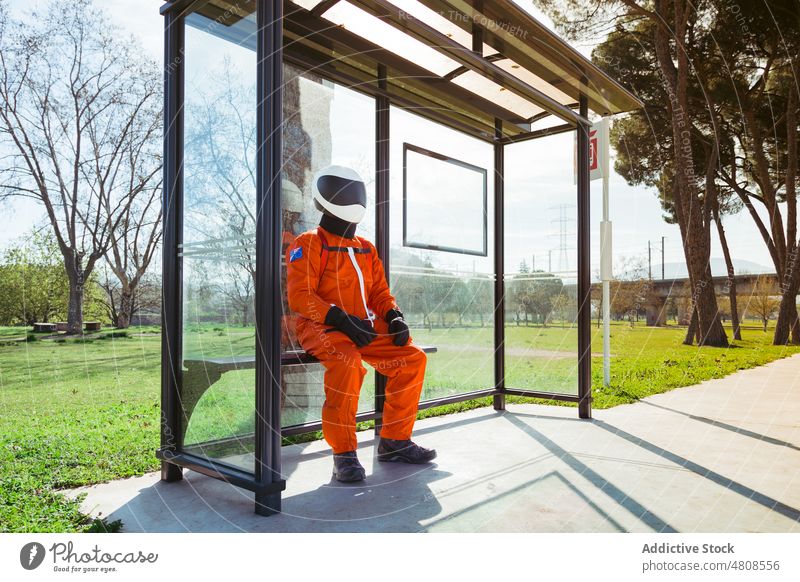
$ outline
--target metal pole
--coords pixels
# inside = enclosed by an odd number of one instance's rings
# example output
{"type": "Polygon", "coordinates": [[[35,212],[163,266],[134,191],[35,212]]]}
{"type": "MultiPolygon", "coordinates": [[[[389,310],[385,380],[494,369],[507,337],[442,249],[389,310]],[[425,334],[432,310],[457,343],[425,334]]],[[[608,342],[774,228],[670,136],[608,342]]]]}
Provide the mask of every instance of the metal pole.
{"type": "MultiPolygon", "coordinates": [[[[161,425],[160,448],[164,455],[179,453],[182,445],[179,387],[182,366],[181,345],[181,304],[182,260],[179,253],[182,238],[183,186],[182,162],[183,142],[183,59],[179,58],[182,53],[184,38],[183,16],[172,10],[165,14],[164,132],[163,196],[162,299],[161,425]]],[[[176,481],[182,479],[182,468],[162,459],[161,466],[161,479],[165,481],[176,481]]]]}
{"type": "Polygon", "coordinates": [[[608,118],[604,118],[603,126],[602,142],[600,146],[601,163],[603,164],[603,196],[602,200],[601,253],[602,303],[603,331],[603,376],[604,386],[610,386],[610,281],[612,277],[611,234],[611,224],[609,220],[609,191],[610,169],[608,139],[608,118]]]}
{"type": "MultiPolygon", "coordinates": [[[[578,376],[579,418],[591,418],[591,298],[590,241],[591,237],[590,214],[589,127],[580,123],[577,128],[577,222],[578,234],[577,238],[578,258],[577,289],[578,297],[578,376]]],[[[588,101],[585,95],[581,95],[579,103],[580,115],[584,117],[588,116],[588,101]]]]}
{"type": "Polygon", "coordinates": [[[648,240],[648,279],[652,280],[652,268],[651,249],[651,242],[652,241],[648,240]]]}
{"type": "Polygon", "coordinates": [[[267,488],[272,484],[285,486],[281,473],[280,341],[282,308],[280,298],[281,198],[282,136],[282,17],[283,3],[279,0],[259,0],[257,7],[258,39],[257,46],[257,133],[256,265],[256,370],[255,480],[263,489],[255,493],[255,512],[261,515],[270,515],[281,511],[281,493],[267,488]]]}
{"type": "MultiPolygon", "coordinates": [[[[390,146],[390,101],[388,97],[379,94],[376,98],[376,124],[375,128],[376,150],[376,211],[375,215],[376,223],[376,246],[383,265],[387,281],[389,281],[390,269],[389,261],[390,257],[390,146]]],[[[375,395],[374,404],[377,415],[374,422],[375,438],[379,437],[382,424],[382,415],[385,399],[386,376],[376,373],[375,378],[375,395]]],[[[387,89],[387,66],[380,64],[378,68],[378,88],[384,91],[387,89]]]]}
{"type": "Polygon", "coordinates": [[[662,268],[662,280],[666,279],[665,278],[665,253],[664,249],[665,243],[665,236],[662,236],[661,248],[662,268]]]}
{"type": "Polygon", "coordinates": [[[603,322],[603,366],[604,386],[610,386],[610,281],[606,280],[602,282],[603,322]]]}
{"type": "MultiPolygon", "coordinates": [[[[494,353],[495,389],[501,391],[505,389],[505,361],[504,340],[505,336],[504,269],[504,144],[495,142],[494,147],[494,268],[495,275],[494,288],[494,353]]],[[[495,410],[505,410],[505,394],[495,394],[493,398],[493,406],[495,410]]],[[[503,137],[501,120],[495,120],[495,137],[497,141],[503,137]]]]}

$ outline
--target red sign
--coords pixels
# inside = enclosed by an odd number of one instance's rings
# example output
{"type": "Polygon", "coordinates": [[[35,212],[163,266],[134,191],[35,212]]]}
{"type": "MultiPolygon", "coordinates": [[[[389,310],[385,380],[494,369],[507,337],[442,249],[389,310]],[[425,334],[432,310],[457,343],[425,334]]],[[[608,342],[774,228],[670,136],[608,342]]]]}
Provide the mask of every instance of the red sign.
{"type": "Polygon", "coordinates": [[[589,136],[589,164],[590,172],[598,169],[599,158],[598,153],[598,131],[595,129],[590,131],[589,136]]]}
{"type": "MultiPolygon", "coordinates": [[[[593,180],[604,177],[605,165],[609,162],[603,158],[608,155],[607,132],[607,120],[604,119],[592,125],[589,131],[589,166],[590,180],[593,180]]],[[[574,133],[573,166],[574,183],[577,184],[577,132],[574,133]]]]}

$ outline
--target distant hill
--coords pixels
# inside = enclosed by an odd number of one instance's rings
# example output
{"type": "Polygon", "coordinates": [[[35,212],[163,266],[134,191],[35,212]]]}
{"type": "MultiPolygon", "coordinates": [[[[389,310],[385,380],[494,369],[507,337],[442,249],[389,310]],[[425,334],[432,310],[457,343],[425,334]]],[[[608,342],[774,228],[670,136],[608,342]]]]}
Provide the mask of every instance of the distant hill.
{"type": "MultiPolygon", "coordinates": [[[[751,261],[734,259],[733,263],[734,265],[735,274],[739,275],[750,274],[774,273],[774,268],[765,266],[751,261]]],[[[665,279],[684,279],[688,278],[688,272],[685,263],[676,262],[665,264],[665,279]]],[[[713,258],[710,262],[711,264],[712,276],[727,276],[727,270],[724,259],[720,258],[713,258]]],[[[654,279],[661,279],[661,263],[652,265],[652,275],[654,279]]],[[[620,274],[620,278],[625,278],[620,274]]]]}

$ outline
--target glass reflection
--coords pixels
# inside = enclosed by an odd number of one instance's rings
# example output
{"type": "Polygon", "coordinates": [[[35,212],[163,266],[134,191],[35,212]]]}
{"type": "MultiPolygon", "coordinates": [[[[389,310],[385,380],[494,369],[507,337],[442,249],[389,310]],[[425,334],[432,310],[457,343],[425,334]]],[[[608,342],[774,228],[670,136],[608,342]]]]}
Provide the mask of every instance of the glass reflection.
{"type": "MultiPolygon", "coordinates": [[[[374,241],[374,151],[375,104],[373,99],[286,64],[284,68],[284,153],[282,205],[282,319],[282,351],[286,354],[303,350],[295,335],[296,315],[289,309],[286,294],[286,250],[300,233],[315,228],[321,216],[312,201],[311,179],[317,171],[332,164],[352,167],[364,178],[367,188],[367,214],[358,227],[357,234],[374,241]]],[[[282,427],[319,421],[324,400],[323,368],[320,364],[282,365],[282,427]]],[[[365,364],[368,373],[364,380],[359,400],[359,412],[374,409],[374,370],[365,364]]]]}
{"type": "Polygon", "coordinates": [[[577,394],[577,306],[576,193],[571,162],[574,134],[567,133],[512,145],[505,147],[505,295],[506,299],[505,346],[506,387],[572,394],[577,394]]]}
{"type": "Polygon", "coordinates": [[[255,350],[254,315],[255,275],[256,127],[256,55],[247,43],[255,26],[255,13],[231,23],[216,22],[196,14],[187,18],[185,40],[184,166],[183,267],[183,370],[179,393],[185,414],[182,422],[184,450],[253,471],[253,438],[255,427],[255,350]]]}
{"type": "MultiPolygon", "coordinates": [[[[411,328],[412,336],[416,344],[435,346],[439,352],[429,355],[422,399],[427,400],[492,387],[494,383],[493,334],[493,249],[492,238],[493,204],[493,149],[490,145],[400,109],[391,108],[391,231],[390,286],[411,328]],[[487,256],[475,256],[459,252],[449,252],[403,246],[403,145],[405,141],[429,150],[488,170],[488,231],[487,256]]],[[[459,203],[440,194],[446,192],[452,178],[444,165],[438,166],[433,176],[427,176],[426,191],[431,209],[424,221],[427,230],[444,229],[464,208],[454,206],[459,203]]],[[[468,218],[470,223],[482,225],[483,203],[467,205],[474,215],[468,218]]],[[[477,239],[469,242],[482,246],[481,228],[473,229],[477,239]]]]}

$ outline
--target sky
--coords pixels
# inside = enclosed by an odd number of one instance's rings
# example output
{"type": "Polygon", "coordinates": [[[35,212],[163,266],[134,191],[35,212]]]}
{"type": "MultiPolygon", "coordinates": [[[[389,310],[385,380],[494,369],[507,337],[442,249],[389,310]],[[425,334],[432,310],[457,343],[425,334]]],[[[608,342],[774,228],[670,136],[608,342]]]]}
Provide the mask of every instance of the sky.
{"type": "MultiPolygon", "coordinates": [[[[573,158],[571,133],[530,143],[508,156],[516,167],[509,172],[516,184],[506,183],[507,190],[515,193],[513,212],[506,211],[508,234],[516,237],[506,244],[507,270],[517,265],[524,259],[529,265],[533,260],[538,268],[543,268],[550,257],[554,270],[558,266],[559,244],[561,203],[574,202],[571,177],[573,158]]],[[[654,191],[639,186],[630,186],[613,171],[614,154],[612,150],[610,190],[610,217],[613,223],[613,251],[615,271],[619,271],[624,262],[633,257],[647,261],[648,239],[653,243],[653,265],[660,264],[661,236],[666,237],[664,252],[666,263],[684,262],[678,227],[664,223],[659,203],[654,191]]],[[[146,53],[159,63],[163,61],[163,19],[158,10],[161,4],[160,0],[106,0],[98,3],[125,32],[134,36],[146,53]]],[[[767,266],[771,264],[767,250],[749,215],[745,212],[724,219],[732,254],[735,258],[767,266]]],[[[45,224],[42,211],[36,204],[28,201],[17,201],[0,206],[0,248],[29,232],[32,226],[45,224]]],[[[600,180],[591,182],[592,272],[597,271],[599,263],[599,228],[602,185],[600,180]]],[[[42,0],[7,0],[13,14],[24,14],[29,7],[43,4],[42,0]]],[[[575,221],[567,220],[564,228],[570,236],[569,246],[574,246],[575,221]]],[[[717,235],[712,231],[712,257],[722,258],[717,235]]],[[[536,18],[552,28],[552,23],[542,14],[534,11],[536,18]]],[[[523,8],[532,9],[528,0],[517,0],[523,8]]],[[[591,46],[580,46],[581,51],[588,56],[591,46]]],[[[568,218],[574,217],[575,208],[567,208],[568,218]]],[[[567,262],[574,261],[574,250],[570,250],[567,262]]],[[[430,136],[422,135],[421,140],[426,141],[430,136]]]]}

